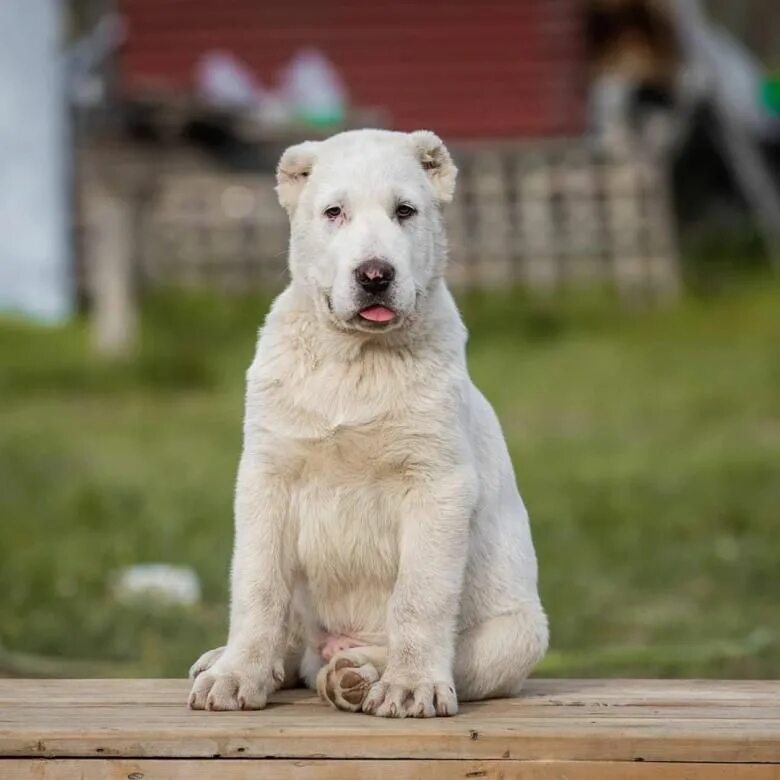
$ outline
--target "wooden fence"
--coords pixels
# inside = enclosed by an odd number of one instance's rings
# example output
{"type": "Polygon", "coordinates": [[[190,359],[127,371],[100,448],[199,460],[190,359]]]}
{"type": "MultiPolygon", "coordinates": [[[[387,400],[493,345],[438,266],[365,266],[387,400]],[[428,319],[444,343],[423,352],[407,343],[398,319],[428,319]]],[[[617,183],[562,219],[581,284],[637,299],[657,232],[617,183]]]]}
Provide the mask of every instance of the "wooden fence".
{"type": "Polygon", "coordinates": [[[453,284],[463,287],[522,285],[535,290],[550,291],[569,285],[613,285],[623,294],[653,296],[675,294],[680,284],[675,236],[664,167],[642,159],[617,159],[583,145],[571,143],[516,151],[478,151],[461,159],[460,190],[448,214],[453,284]]]}
{"type": "MultiPolygon", "coordinates": [[[[617,158],[579,142],[461,150],[455,154],[460,171],[456,200],[446,211],[450,248],[450,282],[457,288],[523,287],[548,292],[572,285],[607,285],[630,297],[674,296],[680,286],[674,225],[670,211],[665,166],[639,158],[617,158]]],[[[111,156],[90,167],[83,179],[85,279],[100,278],[99,266],[110,263],[111,242],[101,203],[110,193],[126,210],[132,245],[127,247],[128,229],[122,230],[114,253],[129,256],[136,285],[141,291],[162,285],[207,286],[229,291],[282,288],[286,280],[287,217],[276,201],[272,174],[254,175],[217,171],[204,166],[137,165],[132,176],[120,175],[121,166],[113,166],[109,184],[100,172],[111,156]]]]}

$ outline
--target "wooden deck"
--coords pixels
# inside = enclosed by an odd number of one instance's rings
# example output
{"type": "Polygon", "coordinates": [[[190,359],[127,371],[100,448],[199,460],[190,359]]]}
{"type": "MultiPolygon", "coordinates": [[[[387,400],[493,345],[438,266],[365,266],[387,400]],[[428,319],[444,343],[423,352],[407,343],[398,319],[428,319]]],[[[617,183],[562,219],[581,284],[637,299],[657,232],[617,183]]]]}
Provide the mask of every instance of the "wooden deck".
{"type": "Polygon", "coordinates": [[[279,693],[264,712],[208,713],[189,711],[184,704],[189,684],[182,680],[0,680],[0,779],[5,780],[64,778],[127,780],[182,780],[311,779],[350,780],[378,778],[545,780],[614,780],[625,778],[672,780],[780,780],[780,682],[597,680],[536,680],[529,682],[525,695],[518,699],[466,704],[454,719],[389,720],[337,712],[320,703],[309,691],[279,693]]]}

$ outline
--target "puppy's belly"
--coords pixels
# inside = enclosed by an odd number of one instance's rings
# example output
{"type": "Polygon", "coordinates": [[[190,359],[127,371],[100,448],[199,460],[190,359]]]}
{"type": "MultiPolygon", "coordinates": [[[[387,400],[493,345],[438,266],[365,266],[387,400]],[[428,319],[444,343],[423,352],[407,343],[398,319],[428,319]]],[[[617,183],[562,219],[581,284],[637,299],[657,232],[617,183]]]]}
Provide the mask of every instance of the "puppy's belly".
{"type": "Polygon", "coordinates": [[[392,494],[387,492],[380,481],[334,484],[325,480],[309,480],[293,493],[292,509],[298,517],[298,555],[308,602],[318,625],[327,632],[346,634],[379,642],[384,634],[387,605],[397,575],[398,559],[398,531],[397,512],[393,511],[392,494]]]}

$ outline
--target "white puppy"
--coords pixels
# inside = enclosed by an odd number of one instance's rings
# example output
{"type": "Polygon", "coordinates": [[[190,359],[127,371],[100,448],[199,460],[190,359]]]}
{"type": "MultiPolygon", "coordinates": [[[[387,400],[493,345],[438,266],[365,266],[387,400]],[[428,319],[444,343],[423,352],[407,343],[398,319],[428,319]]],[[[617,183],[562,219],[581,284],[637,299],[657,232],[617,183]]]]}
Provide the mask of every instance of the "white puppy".
{"type": "Polygon", "coordinates": [[[465,359],[466,332],[444,280],[446,249],[440,205],[453,197],[456,169],[441,139],[429,131],[406,133],[363,130],[289,148],[278,166],[278,194],[291,219],[290,285],[276,300],[266,320],[248,376],[243,450],[237,479],[230,629],[226,647],[206,653],[192,668],[191,708],[221,710],[263,708],[270,692],[301,677],[338,708],[386,716],[452,715],[461,701],[515,695],[548,646],[547,622],[537,591],[537,566],[525,508],[517,490],[510,459],[495,413],[468,377],[465,359]]]}

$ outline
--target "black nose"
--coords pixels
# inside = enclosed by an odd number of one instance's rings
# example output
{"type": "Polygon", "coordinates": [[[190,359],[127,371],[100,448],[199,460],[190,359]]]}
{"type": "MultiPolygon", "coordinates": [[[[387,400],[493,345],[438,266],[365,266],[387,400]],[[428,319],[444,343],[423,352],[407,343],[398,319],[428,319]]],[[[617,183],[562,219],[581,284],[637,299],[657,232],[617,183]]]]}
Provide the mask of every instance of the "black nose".
{"type": "Polygon", "coordinates": [[[376,259],[371,259],[361,263],[355,270],[356,280],[363,290],[371,294],[379,294],[385,291],[393,280],[395,275],[395,268],[388,262],[376,259]]]}

